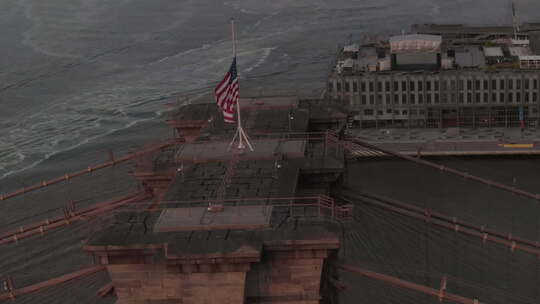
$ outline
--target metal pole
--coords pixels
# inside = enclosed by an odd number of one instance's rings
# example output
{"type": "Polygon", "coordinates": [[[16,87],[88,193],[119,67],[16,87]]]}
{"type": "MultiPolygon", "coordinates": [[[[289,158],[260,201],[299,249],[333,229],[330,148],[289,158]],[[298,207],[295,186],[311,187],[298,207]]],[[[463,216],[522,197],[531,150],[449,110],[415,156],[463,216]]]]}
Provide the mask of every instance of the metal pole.
{"type": "MultiPolygon", "coordinates": [[[[235,33],[234,20],[235,19],[231,18],[231,30],[232,38],[233,56],[233,60],[236,60],[236,42],[235,33]]],[[[238,101],[237,104],[237,109],[238,119],[237,124],[239,129],[241,129],[241,125],[240,106],[238,101]]],[[[242,138],[240,135],[240,145],[242,142],[242,138]]]]}
{"type": "Polygon", "coordinates": [[[317,199],[318,215],[318,219],[322,218],[321,217],[321,196],[319,195],[317,199]]]}
{"type": "Polygon", "coordinates": [[[476,299],[471,299],[467,298],[454,294],[446,292],[441,294],[440,290],[433,289],[433,288],[422,285],[399,279],[399,278],[371,271],[361,268],[354,266],[343,264],[336,264],[339,268],[349,272],[356,273],[367,277],[373,279],[381,281],[390,285],[396,286],[407,289],[419,292],[436,297],[445,301],[445,302],[449,302],[465,304],[479,304],[480,302],[476,299]]]}
{"type": "MultiPolygon", "coordinates": [[[[245,147],[244,141],[248,146],[251,151],[253,151],[254,150],[249,140],[242,127],[241,122],[241,113],[240,104],[239,99],[236,104],[238,118],[237,119],[237,132],[231,143],[232,144],[236,138],[237,136],[239,140],[238,149],[244,149],[245,147]]],[[[231,20],[231,31],[232,37],[233,53],[233,57],[236,62],[236,57],[237,53],[236,48],[236,40],[234,23],[234,19],[232,17],[231,20]]]]}
{"type": "MultiPolygon", "coordinates": [[[[237,132],[240,134],[237,134],[239,138],[239,144],[237,148],[242,149],[246,147],[243,145],[243,139],[240,132],[241,128],[242,128],[241,123],[241,114],[239,100],[236,105],[238,118],[237,119],[237,132]]],[[[234,20],[235,19],[231,18],[231,32],[232,42],[233,56],[233,60],[236,60],[236,54],[237,56],[236,47],[236,40],[235,33],[234,20]]]]}
{"type": "Polygon", "coordinates": [[[332,198],[331,205],[331,219],[334,220],[335,216],[335,203],[333,199],[332,198]]]}
{"type": "Polygon", "coordinates": [[[290,199],[290,218],[293,218],[293,199],[290,199]]]}

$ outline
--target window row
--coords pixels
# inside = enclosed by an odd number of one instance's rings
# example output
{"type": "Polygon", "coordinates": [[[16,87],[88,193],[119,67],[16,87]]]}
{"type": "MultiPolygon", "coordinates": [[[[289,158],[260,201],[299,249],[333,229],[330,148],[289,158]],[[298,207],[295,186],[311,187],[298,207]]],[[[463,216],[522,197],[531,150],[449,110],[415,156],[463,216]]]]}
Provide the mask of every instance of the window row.
{"type": "MultiPolygon", "coordinates": [[[[343,82],[336,82],[336,90],[339,92],[375,92],[375,86],[378,92],[390,92],[392,82],[392,86],[393,91],[423,91],[425,86],[426,91],[439,91],[439,80],[429,81],[420,81],[363,81],[343,82]]],[[[522,90],[538,90],[538,79],[492,79],[490,87],[490,81],[486,79],[482,80],[461,79],[457,80],[441,80],[441,90],[456,90],[456,85],[459,90],[498,90],[522,90]]],[[[334,87],[333,82],[329,82],[329,91],[333,91],[334,87]]]]}
{"type": "MultiPolygon", "coordinates": [[[[365,116],[374,116],[377,112],[377,116],[392,115],[407,115],[409,114],[409,110],[405,109],[390,109],[382,110],[366,109],[362,112],[364,117],[365,116]]],[[[425,110],[421,109],[417,110],[418,109],[410,109],[410,114],[413,115],[423,115],[425,114],[425,110]]],[[[537,108],[533,108],[529,110],[529,113],[537,113],[539,112],[537,108]]]]}
{"type": "MultiPolygon", "coordinates": [[[[336,82],[336,90],[339,92],[343,91],[348,92],[375,92],[375,87],[377,88],[376,92],[387,92],[391,91],[391,81],[359,81],[361,82],[354,81],[354,82],[344,82],[342,87],[342,82],[336,82]],[[351,83],[353,84],[351,89],[351,83]]],[[[422,92],[424,85],[424,81],[409,81],[409,90],[413,91],[417,90],[422,92]]],[[[407,81],[393,81],[393,90],[396,91],[407,91],[407,81]]],[[[434,82],[429,81],[425,82],[425,86],[427,91],[435,90],[439,90],[439,80],[432,81],[434,82]]],[[[331,92],[333,89],[333,83],[331,81],[328,88],[331,92]]]]}
{"type": "MultiPolygon", "coordinates": [[[[363,112],[364,116],[374,116],[376,112],[378,116],[395,114],[393,115],[408,115],[409,110],[405,109],[401,109],[403,110],[396,109],[392,110],[392,109],[381,110],[365,109],[363,112]]],[[[412,115],[421,114],[419,115],[423,115],[425,114],[425,110],[419,110],[411,109],[410,112],[412,115]]]]}
{"type": "Polygon", "coordinates": [[[382,95],[383,94],[375,95],[374,94],[368,95],[360,95],[360,101],[363,106],[368,104],[372,105],[377,104],[407,104],[408,101],[411,104],[421,104],[425,103],[430,104],[434,103],[437,104],[439,103],[439,93],[434,94],[426,94],[426,98],[424,100],[424,95],[420,94],[409,94],[411,95],[403,94],[394,94],[392,99],[392,94],[388,94],[382,95]],[[376,102],[376,96],[378,96],[378,100],[376,102]]]}
{"type": "Polygon", "coordinates": [[[375,94],[366,95],[364,94],[360,96],[360,100],[355,103],[358,104],[364,105],[385,104],[413,104],[439,104],[442,98],[442,103],[446,103],[448,100],[451,103],[470,103],[474,102],[478,103],[501,102],[518,103],[525,102],[527,103],[538,102],[538,96],[537,92],[531,93],[527,92],[523,94],[519,92],[499,93],[490,93],[485,92],[483,93],[475,93],[443,94],[441,99],[438,93],[425,95],[421,94],[385,94],[373,95],[375,94]]]}

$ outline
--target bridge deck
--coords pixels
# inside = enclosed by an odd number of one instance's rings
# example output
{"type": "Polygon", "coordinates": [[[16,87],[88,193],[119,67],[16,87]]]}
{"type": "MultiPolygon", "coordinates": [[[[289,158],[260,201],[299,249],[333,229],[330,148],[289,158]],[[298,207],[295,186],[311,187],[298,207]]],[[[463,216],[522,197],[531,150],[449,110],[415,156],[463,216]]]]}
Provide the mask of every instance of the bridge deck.
{"type": "MultiPolygon", "coordinates": [[[[457,156],[478,155],[540,155],[540,132],[536,130],[526,130],[522,132],[520,129],[448,129],[444,130],[436,129],[383,129],[376,132],[369,130],[353,130],[352,134],[365,141],[383,148],[409,155],[415,155],[419,154],[429,156],[448,156],[453,155],[457,156]]],[[[374,157],[373,153],[358,151],[357,156],[374,157]]]]}

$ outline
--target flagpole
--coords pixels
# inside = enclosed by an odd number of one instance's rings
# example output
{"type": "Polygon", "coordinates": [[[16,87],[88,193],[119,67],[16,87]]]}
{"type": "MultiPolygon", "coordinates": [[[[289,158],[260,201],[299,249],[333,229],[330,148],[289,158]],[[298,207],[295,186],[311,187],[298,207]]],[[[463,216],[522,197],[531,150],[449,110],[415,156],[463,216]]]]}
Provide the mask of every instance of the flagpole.
{"type": "MultiPolygon", "coordinates": [[[[239,98],[236,104],[237,114],[237,131],[235,135],[231,144],[232,145],[237,136],[239,140],[238,149],[245,149],[244,141],[248,146],[251,151],[255,151],[252,146],[247,135],[244,131],[241,124],[241,118],[240,101],[239,98]]],[[[236,39],[234,23],[234,19],[231,17],[231,27],[233,55],[233,59],[236,60],[236,39]]],[[[229,147],[230,149],[230,144],[229,147]]]]}
{"type": "Polygon", "coordinates": [[[235,31],[234,22],[234,18],[231,18],[231,24],[232,40],[233,58],[237,57],[236,56],[236,44],[235,31]]]}
{"type": "MultiPolygon", "coordinates": [[[[239,143],[238,148],[240,149],[244,149],[245,147],[243,143],[243,138],[242,138],[240,130],[242,129],[241,122],[240,108],[239,99],[236,104],[237,114],[237,131],[239,139],[239,143]]],[[[236,59],[236,54],[237,56],[236,49],[236,39],[234,23],[234,18],[231,18],[231,32],[232,42],[233,56],[233,60],[236,59]]]]}

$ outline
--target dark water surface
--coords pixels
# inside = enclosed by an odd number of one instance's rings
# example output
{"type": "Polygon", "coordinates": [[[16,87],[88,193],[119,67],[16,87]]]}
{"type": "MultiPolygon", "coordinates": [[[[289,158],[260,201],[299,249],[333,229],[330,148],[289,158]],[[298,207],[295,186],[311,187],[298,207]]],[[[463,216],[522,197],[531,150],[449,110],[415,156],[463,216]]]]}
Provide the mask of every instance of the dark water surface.
{"type": "MultiPolygon", "coordinates": [[[[389,34],[408,30],[410,23],[432,23],[510,24],[510,6],[507,0],[420,0],[408,1],[386,0],[331,1],[317,0],[278,1],[151,0],[5,0],[0,5],[0,193],[86,167],[104,160],[109,150],[120,154],[134,150],[142,144],[168,136],[170,132],[162,122],[168,98],[175,95],[188,95],[188,102],[208,94],[230,64],[231,49],[228,20],[232,15],[237,21],[241,89],[319,90],[323,87],[337,44],[370,32],[389,34]]],[[[407,278],[437,288],[443,273],[463,279],[450,280],[449,290],[467,296],[477,296],[486,303],[534,303],[540,300],[538,262],[536,258],[489,245],[446,231],[426,228],[425,224],[362,205],[357,211],[360,220],[348,233],[346,239],[347,258],[373,269],[407,278]]],[[[347,176],[352,188],[360,188],[426,207],[532,240],[538,240],[538,204],[534,202],[400,161],[369,161],[355,164],[347,176]]],[[[0,248],[0,275],[13,272],[20,286],[69,272],[91,262],[82,254],[80,241],[90,228],[83,225],[34,241],[0,248]]],[[[83,179],[4,203],[0,215],[1,231],[54,214],[70,200],[80,200],[80,207],[99,200],[107,193],[119,195],[128,191],[132,185],[127,164],[83,179]]],[[[535,158],[452,159],[436,161],[540,193],[539,160],[535,158]]],[[[344,294],[345,303],[434,303],[433,299],[406,292],[369,280],[351,276],[350,284],[366,286],[344,294]]],[[[20,303],[74,303],[74,295],[88,295],[80,303],[92,303],[94,292],[105,279],[97,274],[81,283],[50,291],[44,297],[32,296],[20,299],[20,303]]],[[[536,0],[517,0],[516,5],[521,21],[540,21],[540,2],[536,0]]]]}
{"type": "MultiPolygon", "coordinates": [[[[2,30],[0,58],[0,178],[33,167],[56,154],[84,144],[86,151],[91,151],[104,142],[116,141],[119,136],[115,131],[155,121],[165,110],[164,104],[169,96],[189,94],[192,99],[210,92],[230,63],[231,52],[229,16],[237,19],[239,69],[242,89],[291,89],[318,90],[322,88],[337,45],[348,40],[348,35],[357,40],[365,33],[395,34],[409,29],[410,24],[433,22],[487,24],[508,24],[511,20],[508,0],[459,0],[453,1],[431,0],[399,1],[394,0],[328,1],[318,0],[274,1],[233,0],[224,2],[212,0],[182,1],[162,0],[122,0],[116,1],[94,0],[9,0],[0,2],[0,25],[2,30]]],[[[540,21],[540,2],[533,0],[518,0],[517,9],[522,21],[540,21]]],[[[141,131],[141,142],[151,137],[141,131]]],[[[70,158],[77,159],[78,154],[71,152],[70,158]]]]}

